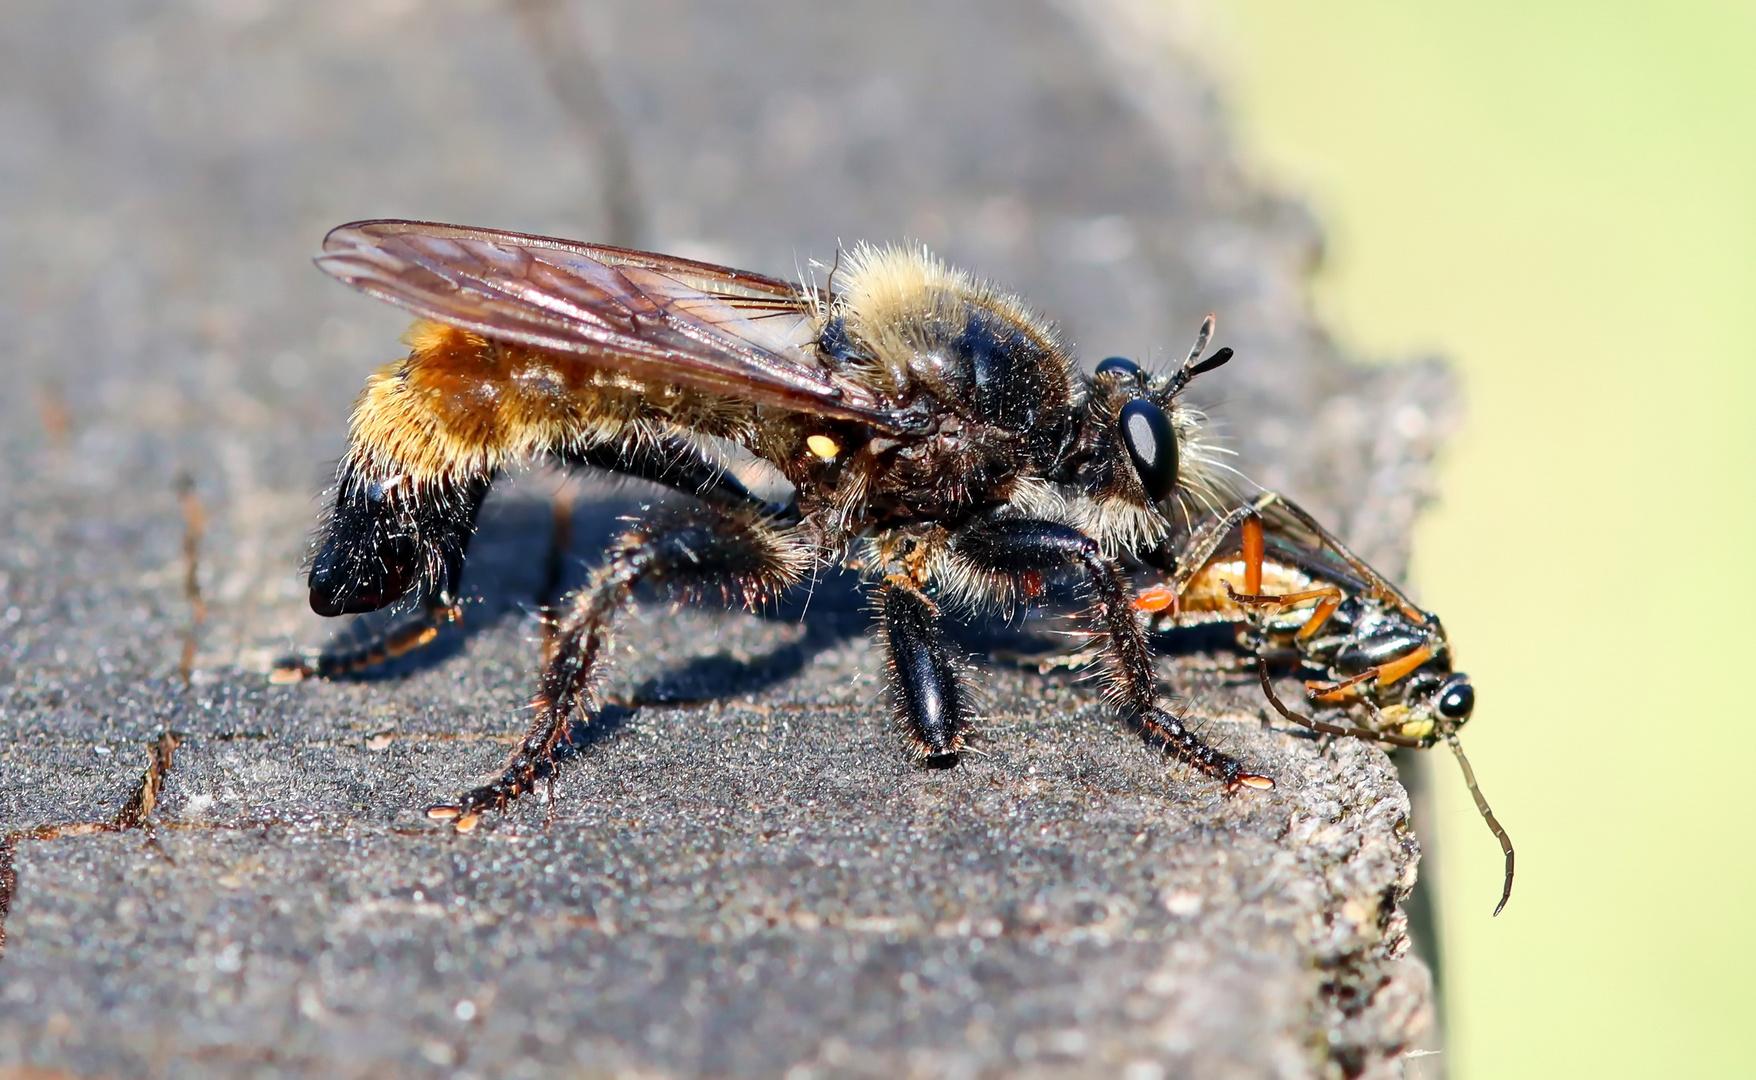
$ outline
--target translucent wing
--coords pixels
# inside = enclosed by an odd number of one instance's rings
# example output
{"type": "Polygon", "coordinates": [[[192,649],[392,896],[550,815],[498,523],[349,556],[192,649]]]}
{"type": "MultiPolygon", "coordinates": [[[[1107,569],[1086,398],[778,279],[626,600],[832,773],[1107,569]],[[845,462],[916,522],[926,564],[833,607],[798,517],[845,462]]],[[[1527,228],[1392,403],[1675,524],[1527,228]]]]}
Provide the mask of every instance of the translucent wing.
{"type": "Polygon", "coordinates": [[[1417,622],[1423,622],[1430,617],[1404,595],[1400,589],[1357,556],[1338,538],[1306,511],[1286,497],[1277,495],[1271,500],[1263,500],[1262,514],[1266,547],[1276,556],[1320,578],[1339,584],[1353,592],[1368,594],[1397,607],[1417,622]]]}
{"type": "Polygon", "coordinates": [[[1299,506],[1278,493],[1266,491],[1244,505],[1206,522],[1189,537],[1179,555],[1179,569],[1171,584],[1179,595],[1194,577],[1216,560],[1238,558],[1241,552],[1240,523],[1251,514],[1262,518],[1265,550],[1270,559],[1299,570],[1313,578],[1337,584],[1354,593],[1381,591],[1400,601],[1397,591],[1299,506]]]}
{"type": "Polygon", "coordinates": [[[810,346],[814,296],[795,284],[737,270],[659,254],[498,231],[413,221],[377,220],[341,225],[326,236],[317,266],[348,285],[432,320],[502,340],[580,356],[591,363],[652,381],[672,383],[738,399],[902,431],[907,424],[872,391],[822,366],[810,346]]]}
{"type": "Polygon", "coordinates": [[[1313,579],[1337,585],[1350,594],[1369,597],[1398,608],[1415,623],[1427,623],[1433,617],[1413,604],[1400,589],[1361,559],[1309,513],[1278,492],[1263,492],[1247,504],[1206,522],[1189,536],[1178,556],[1179,568],[1168,585],[1157,588],[1157,594],[1184,597],[1197,577],[1215,561],[1238,558],[1242,550],[1241,524],[1247,516],[1256,515],[1262,520],[1266,560],[1296,569],[1313,579]]]}

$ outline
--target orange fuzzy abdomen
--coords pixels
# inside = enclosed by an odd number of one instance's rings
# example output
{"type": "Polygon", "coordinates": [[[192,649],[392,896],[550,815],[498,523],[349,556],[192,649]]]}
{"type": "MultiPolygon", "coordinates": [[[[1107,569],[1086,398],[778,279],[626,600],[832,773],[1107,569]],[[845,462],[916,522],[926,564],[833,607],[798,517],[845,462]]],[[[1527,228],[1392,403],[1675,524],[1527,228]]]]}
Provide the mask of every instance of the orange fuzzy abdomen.
{"type": "Polygon", "coordinates": [[[657,406],[655,420],[662,419],[663,401],[653,403],[654,389],[574,357],[487,339],[453,327],[425,322],[416,324],[404,339],[412,347],[409,356],[374,373],[355,409],[351,424],[353,461],[381,479],[402,475],[418,485],[485,475],[514,460],[541,453],[631,435],[630,427],[657,406]]]}

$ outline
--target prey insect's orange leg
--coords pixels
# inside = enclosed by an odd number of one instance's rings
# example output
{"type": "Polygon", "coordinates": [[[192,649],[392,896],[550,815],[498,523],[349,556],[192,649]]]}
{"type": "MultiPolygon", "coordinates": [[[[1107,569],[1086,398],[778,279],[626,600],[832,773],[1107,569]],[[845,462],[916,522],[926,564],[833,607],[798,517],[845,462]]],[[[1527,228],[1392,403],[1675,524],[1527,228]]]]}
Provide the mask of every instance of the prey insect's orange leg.
{"type": "Polygon", "coordinates": [[[1319,598],[1320,602],[1305,625],[1297,632],[1296,637],[1301,640],[1307,640],[1316,634],[1329,618],[1339,607],[1344,597],[1339,589],[1329,588],[1298,595],[1301,599],[1308,598],[1319,598]]]}
{"type": "MultiPolygon", "coordinates": [[[[1253,512],[1241,519],[1241,536],[1245,591],[1252,596],[1261,592],[1265,551],[1264,531],[1260,516],[1253,512]]],[[[1180,606],[1181,595],[1169,585],[1159,584],[1148,587],[1137,594],[1133,602],[1135,609],[1151,613],[1157,613],[1169,609],[1175,616],[1180,606]]],[[[1228,596],[1239,599],[1227,583],[1228,596]]],[[[1280,598],[1262,598],[1267,601],[1280,598]]]]}
{"type": "Polygon", "coordinates": [[[1269,595],[1254,593],[1238,593],[1226,582],[1227,596],[1241,606],[1283,609],[1311,601],[1319,602],[1309,619],[1299,630],[1296,636],[1302,640],[1312,638],[1338,608],[1345,597],[1340,588],[1328,587],[1285,594],[1269,595]]]}
{"type": "Polygon", "coordinates": [[[1325,722],[1294,712],[1284,704],[1274,689],[1266,661],[1258,657],[1257,666],[1259,682],[1272,707],[1285,719],[1308,729],[1325,734],[1353,737],[1392,745],[1419,748],[1423,746],[1420,740],[1404,736],[1385,733],[1350,725],[1339,725],[1325,722]]]}
{"type": "Polygon", "coordinates": [[[1377,667],[1377,680],[1380,687],[1387,687],[1399,681],[1413,672],[1432,657],[1433,649],[1431,645],[1424,645],[1405,656],[1377,667]]]}
{"type": "Polygon", "coordinates": [[[1402,657],[1387,663],[1373,666],[1358,674],[1337,682],[1307,684],[1307,690],[1315,700],[1334,702],[1345,700],[1347,691],[1359,684],[1375,679],[1379,687],[1388,687],[1406,677],[1433,657],[1432,645],[1423,645],[1402,657]]]}
{"type": "Polygon", "coordinates": [[[1259,515],[1252,513],[1242,522],[1242,545],[1245,575],[1245,591],[1252,595],[1261,595],[1265,546],[1265,541],[1262,521],[1259,515]]]}
{"type": "Polygon", "coordinates": [[[1309,621],[1297,631],[1297,638],[1303,640],[1313,636],[1339,606],[1343,598],[1341,591],[1333,587],[1271,597],[1262,594],[1263,567],[1265,556],[1265,535],[1261,517],[1253,512],[1243,520],[1241,537],[1244,566],[1245,595],[1232,594],[1234,600],[1247,606],[1275,606],[1283,608],[1311,600],[1320,600],[1309,621]]]}

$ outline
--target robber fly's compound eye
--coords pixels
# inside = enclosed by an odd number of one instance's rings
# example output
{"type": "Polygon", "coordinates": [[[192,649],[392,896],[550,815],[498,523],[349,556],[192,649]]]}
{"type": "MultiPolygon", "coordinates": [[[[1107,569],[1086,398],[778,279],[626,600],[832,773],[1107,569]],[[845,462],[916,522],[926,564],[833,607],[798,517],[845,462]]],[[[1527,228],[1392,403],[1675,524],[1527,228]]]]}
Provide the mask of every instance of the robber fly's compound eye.
{"type": "Polygon", "coordinates": [[[1099,363],[1094,371],[1096,375],[1101,375],[1113,373],[1121,377],[1139,381],[1143,378],[1142,369],[1134,362],[1124,357],[1115,356],[1107,358],[1099,363]]]}
{"type": "Polygon", "coordinates": [[[1441,716],[1449,720],[1460,721],[1467,719],[1472,713],[1475,701],[1473,688],[1466,675],[1459,673],[1453,675],[1441,689],[1437,699],[1437,710],[1441,716]]]}
{"type": "Polygon", "coordinates": [[[1178,450],[1175,432],[1170,421],[1161,408],[1151,400],[1142,398],[1124,404],[1118,418],[1122,439],[1138,476],[1150,500],[1156,503],[1168,496],[1176,486],[1178,475],[1178,450]]]}

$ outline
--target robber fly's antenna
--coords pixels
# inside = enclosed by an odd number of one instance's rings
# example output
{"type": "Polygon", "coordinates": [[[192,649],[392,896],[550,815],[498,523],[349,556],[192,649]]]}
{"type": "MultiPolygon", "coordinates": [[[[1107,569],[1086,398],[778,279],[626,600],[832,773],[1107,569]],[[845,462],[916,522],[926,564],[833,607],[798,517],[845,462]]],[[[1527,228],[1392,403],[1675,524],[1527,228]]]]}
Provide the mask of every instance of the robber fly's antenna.
{"type": "Polygon", "coordinates": [[[1211,338],[1216,326],[1216,317],[1210,312],[1204,319],[1196,340],[1184,363],[1184,368],[1192,365],[1200,358],[1211,338]]]}
{"type": "Polygon", "coordinates": [[[1495,917],[1502,912],[1510,897],[1514,875],[1514,849],[1508,833],[1496,819],[1478,785],[1471,767],[1455,733],[1447,732],[1445,736],[1461,767],[1467,786],[1480,814],[1500,842],[1505,859],[1505,875],[1502,895],[1493,913],[1495,917]]]}
{"type": "Polygon", "coordinates": [[[1201,357],[1212,337],[1216,323],[1215,316],[1210,314],[1205,317],[1195,342],[1183,365],[1169,377],[1161,394],[1164,399],[1175,398],[1195,376],[1216,369],[1226,363],[1235,355],[1230,347],[1222,348],[1203,361],[1201,357]]]}

